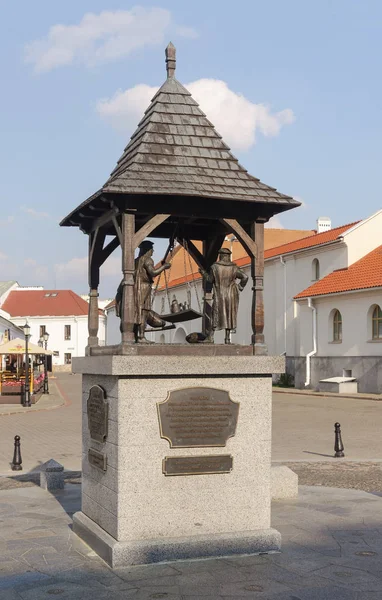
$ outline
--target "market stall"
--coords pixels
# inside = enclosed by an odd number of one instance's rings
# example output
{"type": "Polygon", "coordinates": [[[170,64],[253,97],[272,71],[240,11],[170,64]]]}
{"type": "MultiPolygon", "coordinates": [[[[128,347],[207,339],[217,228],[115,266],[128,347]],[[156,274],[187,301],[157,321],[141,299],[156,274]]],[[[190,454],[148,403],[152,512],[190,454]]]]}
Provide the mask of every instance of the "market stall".
{"type": "MultiPolygon", "coordinates": [[[[16,338],[0,346],[1,369],[0,374],[0,404],[22,404],[25,394],[26,365],[25,364],[25,341],[20,338],[16,338]]],[[[45,355],[51,355],[52,352],[30,342],[28,342],[28,351],[29,375],[27,378],[30,394],[31,403],[34,404],[39,400],[43,392],[45,376],[44,367],[44,359],[45,355]]]]}

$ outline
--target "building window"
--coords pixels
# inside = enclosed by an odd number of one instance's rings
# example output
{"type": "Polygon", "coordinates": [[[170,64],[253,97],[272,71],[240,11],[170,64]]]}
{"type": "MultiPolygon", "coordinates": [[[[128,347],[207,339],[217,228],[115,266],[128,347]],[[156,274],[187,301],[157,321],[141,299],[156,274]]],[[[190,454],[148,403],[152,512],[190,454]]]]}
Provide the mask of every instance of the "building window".
{"type": "Polygon", "coordinates": [[[382,312],[381,307],[377,305],[374,309],[372,315],[372,339],[382,339],[382,312]]]}
{"type": "Polygon", "coordinates": [[[71,325],[65,325],[64,328],[65,332],[64,333],[64,339],[67,340],[71,340],[71,325]]]}
{"type": "Polygon", "coordinates": [[[333,341],[336,342],[342,342],[342,318],[341,314],[339,310],[335,310],[333,317],[333,341]]]}
{"type": "Polygon", "coordinates": [[[312,280],[315,281],[319,280],[320,278],[320,267],[319,260],[315,258],[312,263],[312,280]]]}
{"type": "Polygon", "coordinates": [[[46,326],[44,325],[40,325],[40,329],[39,327],[40,333],[40,339],[46,332],[46,326]]]}
{"type": "Polygon", "coordinates": [[[67,364],[71,364],[72,361],[71,360],[72,356],[71,353],[65,353],[64,356],[64,363],[67,364]]]}

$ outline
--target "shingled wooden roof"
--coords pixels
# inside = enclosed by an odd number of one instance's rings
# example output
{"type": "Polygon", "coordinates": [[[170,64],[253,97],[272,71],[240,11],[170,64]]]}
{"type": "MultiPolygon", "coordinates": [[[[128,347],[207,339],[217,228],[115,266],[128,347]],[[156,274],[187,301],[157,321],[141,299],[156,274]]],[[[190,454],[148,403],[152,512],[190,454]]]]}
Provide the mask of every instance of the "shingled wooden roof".
{"type": "Polygon", "coordinates": [[[299,206],[299,202],[269,186],[254,177],[240,164],[189,92],[175,77],[175,47],[170,43],[166,50],[167,79],[155,95],[110,177],[103,187],[63,220],[61,225],[79,225],[81,218],[79,212],[87,206],[91,208],[100,206],[99,200],[108,196],[119,197],[123,196],[138,197],[135,208],[139,210],[139,196],[151,196],[193,197],[254,203],[269,206],[270,215],[299,206]]]}

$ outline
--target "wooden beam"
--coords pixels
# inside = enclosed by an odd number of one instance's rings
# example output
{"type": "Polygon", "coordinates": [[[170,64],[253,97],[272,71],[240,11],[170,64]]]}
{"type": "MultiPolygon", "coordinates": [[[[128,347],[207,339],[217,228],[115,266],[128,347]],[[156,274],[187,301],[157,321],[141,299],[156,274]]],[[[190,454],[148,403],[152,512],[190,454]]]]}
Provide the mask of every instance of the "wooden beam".
{"type": "Polygon", "coordinates": [[[122,284],[123,288],[122,297],[121,322],[122,344],[133,344],[135,341],[134,329],[135,311],[134,288],[134,275],[135,267],[134,254],[135,248],[133,244],[135,228],[135,215],[130,213],[122,213],[122,232],[123,236],[122,247],[122,261],[123,279],[122,284]]]}
{"type": "Polygon", "coordinates": [[[138,247],[142,243],[145,238],[149,236],[152,231],[154,230],[165,221],[166,221],[170,214],[157,214],[147,221],[134,235],[133,241],[134,249],[138,247]]]}
{"type": "MultiPolygon", "coordinates": [[[[119,212],[119,210],[117,207],[113,207],[113,208],[94,220],[92,224],[91,225],[90,232],[92,232],[101,227],[102,227],[112,221],[119,212]]],[[[90,217],[93,218],[93,216],[90,217]]]]}
{"type": "Polygon", "coordinates": [[[184,241],[186,244],[187,248],[190,255],[194,260],[197,264],[200,267],[205,270],[208,268],[205,259],[203,255],[193,243],[191,240],[187,239],[177,238],[177,240],[184,248],[184,241]]]}
{"type": "Polygon", "coordinates": [[[251,257],[251,271],[253,283],[252,292],[253,290],[252,303],[252,343],[254,346],[254,353],[257,355],[267,355],[267,348],[264,337],[264,300],[263,296],[264,282],[264,222],[259,220],[251,225],[251,237],[256,241],[257,247],[257,253],[256,257],[251,257]]]}
{"type": "Polygon", "coordinates": [[[234,233],[245,249],[250,257],[256,257],[257,253],[257,244],[239,223],[234,219],[228,219],[224,218],[219,220],[226,225],[230,231],[234,233]]]}
{"type": "Polygon", "coordinates": [[[117,236],[121,245],[122,248],[124,243],[123,240],[123,236],[122,232],[115,215],[114,215],[111,220],[112,220],[114,227],[115,231],[117,234],[117,236]]]}
{"type": "Polygon", "coordinates": [[[102,249],[101,256],[101,260],[100,264],[102,265],[106,260],[112,253],[120,244],[120,242],[118,236],[116,236],[102,249]]]}

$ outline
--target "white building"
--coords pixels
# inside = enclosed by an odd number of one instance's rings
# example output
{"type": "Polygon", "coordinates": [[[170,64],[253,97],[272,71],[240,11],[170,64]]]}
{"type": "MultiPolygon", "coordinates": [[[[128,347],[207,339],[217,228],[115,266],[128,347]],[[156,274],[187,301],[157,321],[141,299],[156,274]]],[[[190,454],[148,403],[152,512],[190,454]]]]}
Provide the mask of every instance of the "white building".
{"type": "MultiPolygon", "coordinates": [[[[53,365],[70,365],[73,356],[84,356],[88,335],[88,303],[71,290],[45,290],[41,288],[36,289],[17,287],[13,287],[8,292],[1,306],[2,310],[15,325],[22,326],[28,321],[31,329],[31,341],[36,344],[45,331],[49,333],[48,348],[53,351],[53,365]]],[[[104,311],[100,310],[99,319],[99,334],[100,345],[105,345],[106,327],[106,320],[104,311]]]]}
{"type": "MultiPolygon", "coordinates": [[[[382,210],[363,221],[331,229],[327,218],[318,221],[318,233],[265,250],[264,300],[265,314],[265,337],[270,355],[286,354],[287,370],[294,378],[296,387],[317,389],[320,379],[342,375],[357,377],[359,392],[382,393],[382,249],[381,245],[382,210]]],[[[173,261],[175,273],[170,272],[168,294],[160,282],[153,308],[159,313],[169,313],[168,299],[176,295],[177,301],[183,303],[191,298],[191,305],[197,311],[202,303],[201,279],[196,266],[184,273],[184,251],[180,247],[173,261]]],[[[251,279],[241,294],[237,329],[232,338],[232,343],[249,344],[251,337],[251,279]]],[[[157,342],[183,343],[187,334],[193,331],[201,331],[201,319],[176,324],[173,330],[148,335],[157,342]]],[[[250,275],[249,259],[237,241],[227,240],[225,246],[232,245],[233,259],[250,275]]],[[[120,337],[113,303],[108,309],[108,343],[117,343],[120,337]]],[[[223,343],[223,332],[216,332],[216,343],[223,343]]]]}

